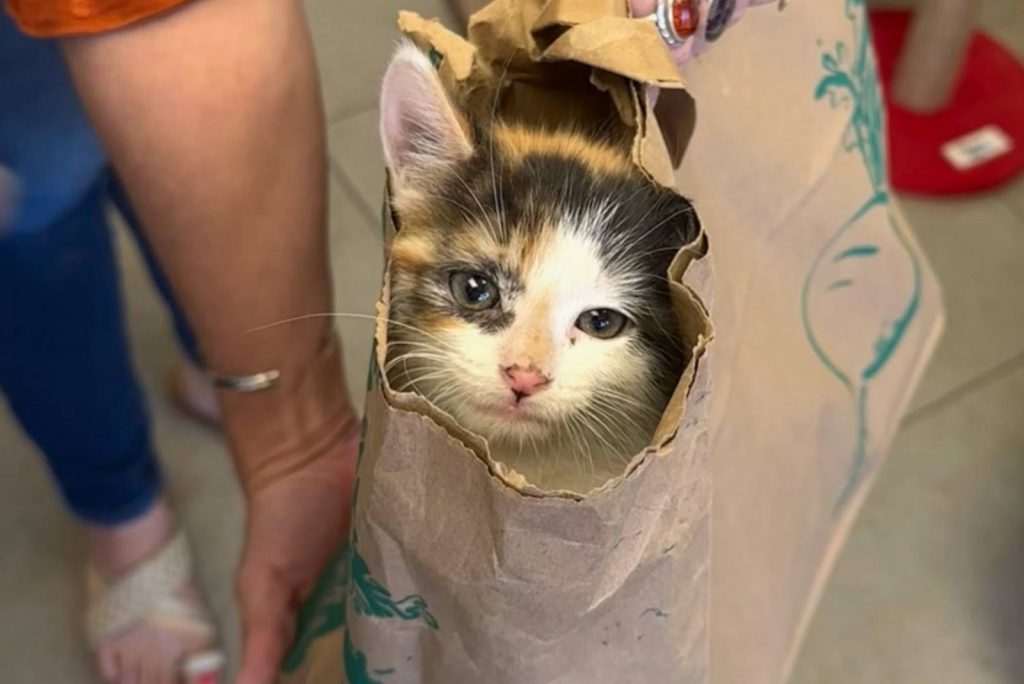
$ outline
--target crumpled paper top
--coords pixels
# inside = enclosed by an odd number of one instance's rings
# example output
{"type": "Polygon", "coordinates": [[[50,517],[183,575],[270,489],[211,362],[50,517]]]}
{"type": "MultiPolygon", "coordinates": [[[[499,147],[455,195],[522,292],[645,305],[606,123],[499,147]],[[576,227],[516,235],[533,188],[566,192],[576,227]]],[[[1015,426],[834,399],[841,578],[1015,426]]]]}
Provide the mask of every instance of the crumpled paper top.
{"type": "Polygon", "coordinates": [[[663,120],[660,127],[647,101],[645,85],[680,92],[685,96],[685,84],[654,24],[629,17],[625,0],[496,0],[471,17],[467,39],[412,12],[400,12],[398,27],[422,49],[435,56],[442,81],[453,98],[464,108],[529,122],[570,121],[601,126],[618,125],[623,138],[633,140],[633,160],[655,182],[674,189],[674,172],[682,153],[677,130],[690,131],[693,123],[682,116],[663,120]],[[672,140],[672,155],[664,138],[672,140]]]}

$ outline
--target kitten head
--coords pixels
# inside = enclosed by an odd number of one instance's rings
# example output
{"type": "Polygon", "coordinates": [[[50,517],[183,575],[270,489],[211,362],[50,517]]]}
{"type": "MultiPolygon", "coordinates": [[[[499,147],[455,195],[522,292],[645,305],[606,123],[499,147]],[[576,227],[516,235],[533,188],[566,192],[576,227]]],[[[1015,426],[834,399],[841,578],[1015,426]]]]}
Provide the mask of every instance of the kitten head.
{"type": "Polygon", "coordinates": [[[384,78],[381,107],[381,131],[399,230],[392,247],[390,322],[386,372],[394,389],[417,392],[454,417],[464,427],[486,438],[500,460],[521,450],[589,454],[596,450],[627,458],[647,444],[687,359],[671,304],[666,271],[677,250],[700,232],[696,218],[688,201],[646,179],[630,160],[629,147],[570,130],[549,130],[473,117],[453,106],[429,61],[414,46],[400,48],[384,78]]]}

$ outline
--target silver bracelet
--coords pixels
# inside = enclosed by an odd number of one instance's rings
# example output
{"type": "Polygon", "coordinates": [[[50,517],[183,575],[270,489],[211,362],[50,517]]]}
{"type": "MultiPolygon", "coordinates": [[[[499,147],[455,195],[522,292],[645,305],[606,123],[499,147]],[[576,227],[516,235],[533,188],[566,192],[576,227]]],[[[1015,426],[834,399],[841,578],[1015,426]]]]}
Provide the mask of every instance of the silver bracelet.
{"type": "Polygon", "coordinates": [[[276,385],[280,378],[280,370],[271,370],[244,376],[229,376],[206,370],[205,373],[218,389],[240,392],[255,392],[268,389],[276,385]]]}

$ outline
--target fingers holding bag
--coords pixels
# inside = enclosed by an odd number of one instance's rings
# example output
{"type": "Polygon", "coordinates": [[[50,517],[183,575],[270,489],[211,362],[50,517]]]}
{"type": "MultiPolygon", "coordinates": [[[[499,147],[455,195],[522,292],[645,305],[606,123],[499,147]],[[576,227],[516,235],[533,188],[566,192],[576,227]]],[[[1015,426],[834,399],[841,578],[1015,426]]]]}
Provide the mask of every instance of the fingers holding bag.
{"type": "Polygon", "coordinates": [[[649,18],[659,29],[669,48],[671,55],[680,68],[689,58],[705,51],[725,33],[726,29],[738,21],[749,7],[776,2],[776,0],[629,0],[630,11],[635,17],[649,18]]]}

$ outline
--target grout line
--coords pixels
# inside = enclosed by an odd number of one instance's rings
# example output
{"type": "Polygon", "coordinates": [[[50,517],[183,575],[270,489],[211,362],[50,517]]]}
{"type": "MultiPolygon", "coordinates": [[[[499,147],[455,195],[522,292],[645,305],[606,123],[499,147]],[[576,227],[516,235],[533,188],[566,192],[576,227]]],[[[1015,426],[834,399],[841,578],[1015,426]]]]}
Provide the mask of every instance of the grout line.
{"type": "Polygon", "coordinates": [[[1019,206],[1014,202],[1008,201],[1008,195],[1012,192],[1021,193],[1024,197],[1024,180],[1018,180],[1012,185],[1008,185],[1000,190],[996,200],[1001,205],[1013,216],[1024,223],[1024,202],[1019,206]]]}
{"type": "Polygon", "coordinates": [[[329,129],[334,125],[347,119],[355,117],[375,109],[377,105],[375,99],[368,102],[357,103],[342,107],[338,111],[332,112],[325,112],[326,127],[329,129]]]}
{"type": "Polygon", "coordinates": [[[379,211],[375,211],[361,196],[354,183],[339,163],[334,160],[333,156],[329,156],[329,170],[331,178],[337,183],[348,198],[355,206],[356,210],[366,218],[369,226],[368,230],[378,242],[382,241],[379,224],[380,220],[379,211]]]}
{"type": "Polygon", "coordinates": [[[908,414],[903,421],[904,428],[932,415],[964,398],[981,390],[1019,367],[1024,367],[1024,351],[1022,351],[951,390],[944,395],[929,402],[908,414]]]}

